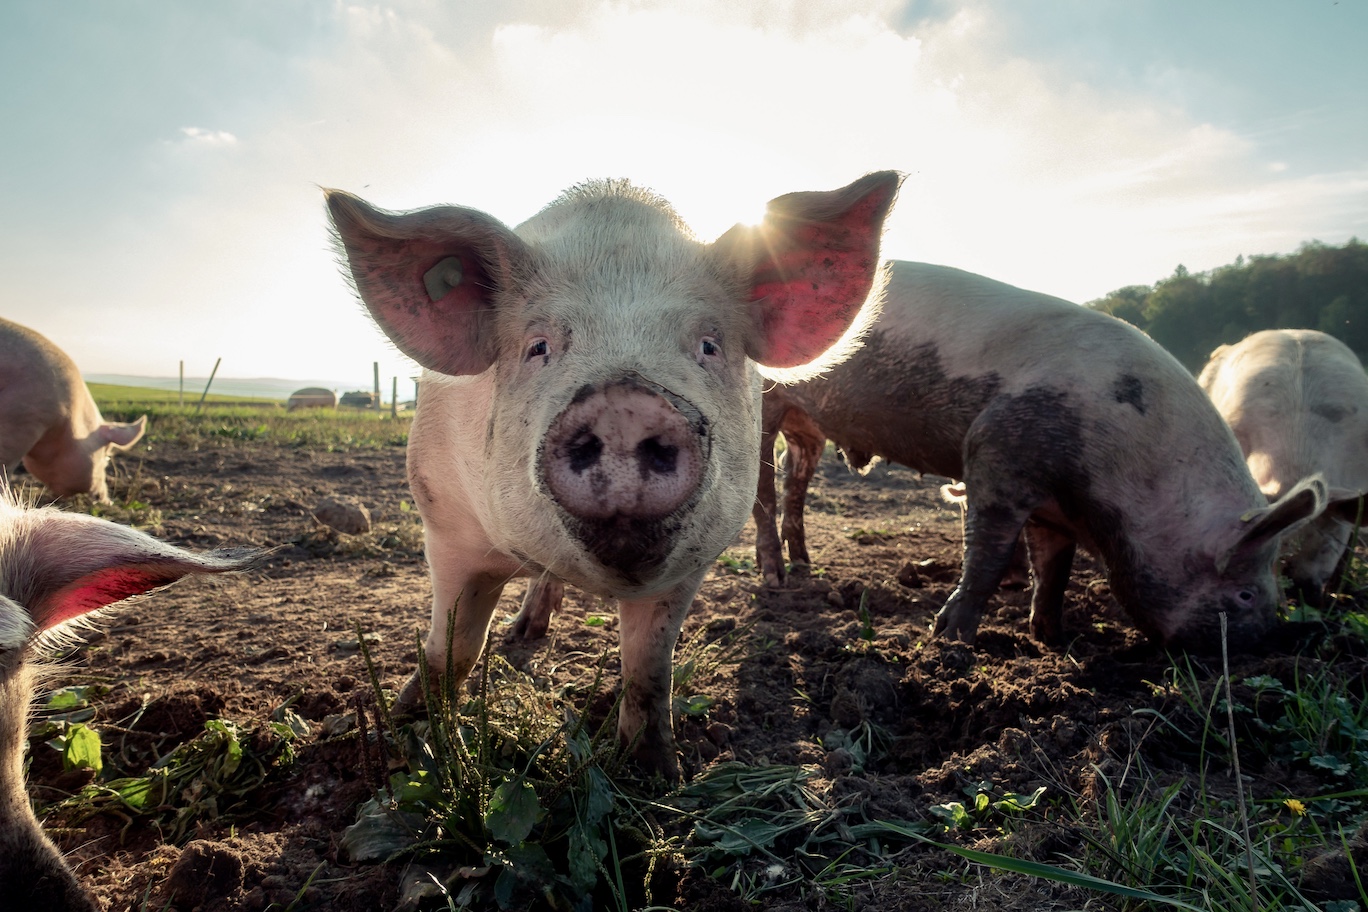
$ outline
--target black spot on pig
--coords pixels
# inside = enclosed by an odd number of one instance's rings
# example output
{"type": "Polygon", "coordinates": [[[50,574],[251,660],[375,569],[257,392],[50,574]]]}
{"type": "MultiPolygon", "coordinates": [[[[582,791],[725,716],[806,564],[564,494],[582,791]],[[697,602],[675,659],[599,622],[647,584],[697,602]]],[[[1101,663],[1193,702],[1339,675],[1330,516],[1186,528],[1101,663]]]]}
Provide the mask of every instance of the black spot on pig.
{"type": "Polygon", "coordinates": [[[1143,382],[1136,376],[1129,374],[1124,374],[1117,378],[1112,390],[1116,403],[1132,405],[1142,416],[1146,411],[1143,382]]]}

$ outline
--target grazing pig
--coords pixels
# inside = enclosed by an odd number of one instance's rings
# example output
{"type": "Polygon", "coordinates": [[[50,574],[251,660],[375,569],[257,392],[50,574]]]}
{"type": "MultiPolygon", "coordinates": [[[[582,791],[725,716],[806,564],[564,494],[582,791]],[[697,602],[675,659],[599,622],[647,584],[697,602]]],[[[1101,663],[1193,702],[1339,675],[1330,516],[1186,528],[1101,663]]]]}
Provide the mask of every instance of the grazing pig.
{"type": "Polygon", "coordinates": [[[42,335],[16,323],[0,318],[0,468],[12,470],[22,461],[26,469],[58,496],[87,492],[101,502],[109,502],[105,470],[112,452],[130,449],[145,433],[146,415],[131,423],[105,423],[73,360],[42,335]]]}
{"type": "Polygon", "coordinates": [[[1300,477],[1321,472],[1330,488],[1330,505],[1320,517],[1283,539],[1284,570],[1305,599],[1317,602],[1345,554],[1359,517],[1360,496],[1368,491],[1368,375],[1352,350],[1332,336],[1312,330],[1268,330],[1252,334],[1239,343],[1216,348],[1198,380],[1232,428],[1257,484],[1271,501],[1280,498],[1300,477]]]}
{"type": "MultiPolygon", "coordinates": [[[[772,201],[761,226],[736,226],[712,244],[699,243],[664,200],[620,180],[579,185],[513,230],[480,211],[446,206],[400,214],[378,211],[354,196],[331,190],[326,201],[359,295],[390,340],[426,368],[409,442],[407,474],[423,523],[434,592],[425,661],[434,673],[451,667],[457,685],[477,662],[500,591],[510,578],[547,572],[588,591],[620,600],[622,666],[625,683],[618,732],[645,767],[677,777],[670,711],[672,652],[687,609],[710,564],[740,531],[750,510],[759,454],[760,366],[774,370],[820,367],[847,349],[875,308],[863,306],[880,274],[881,227],[901,180],[896,173],[882,171],[836,191],[790,194],[772,201]]],[[[400,695],[403,706],[423,698],[416,675],[400,695]]]]}
{"type": "Polygon", "coordinates": [[[1272,568],[1279,534],[1317,515],[1325,504],[1325,484],[1317,478],[1290,485],[1271,507],[1255,485],[1229,429],[1188,372],[1174,358],[1137,329],[1110,316],[954,269],[895,261],[887,288],[883,315],[860,350],[822,376],[765,393],[762,474],[755,512],[762,566],[772,578],[782,573],[782,553],[774,526],[773,435],[781,427],[789,437],[792,484],[783,520],[795,560],[807,559],[801,536],[801,497],[825,438],[834,439],[853,468],[864,468],[876,454],[914,469],[966,482],[964,565],[958,585],[934,621],[935,633],[972,642],[987,600],[1008,569],[1018,535],[1025,531],[1034,580],[1030,622],[1032,634],[1049,643],[1062,639],[1061,607],[1077,543],[1104,561],[1114,595],[1142,631],[1166,647],[1203,648],[1219,643],[1221,612],[1228,614],[1232,645],[1248,645],[1275,624],[1278,593],[1272,568]]]}
{"type": "Polygon", "coordinates": [[[243,569],[253,562],[256,553],[230,552],[196,555],[162,543],[140,532],[89,516],[66,513],[53,508],[27,509],[17,506],[7,491],[0,485],[0,909],[95,912],[99,907],[81,887],[54,845],[42,834],[23,786],[23,757],[34,672],[30,664],[35,651],[41,651],[43,634],[69,621],[134,595],[164,586],[189,573],[213,573],[243,569]]]}

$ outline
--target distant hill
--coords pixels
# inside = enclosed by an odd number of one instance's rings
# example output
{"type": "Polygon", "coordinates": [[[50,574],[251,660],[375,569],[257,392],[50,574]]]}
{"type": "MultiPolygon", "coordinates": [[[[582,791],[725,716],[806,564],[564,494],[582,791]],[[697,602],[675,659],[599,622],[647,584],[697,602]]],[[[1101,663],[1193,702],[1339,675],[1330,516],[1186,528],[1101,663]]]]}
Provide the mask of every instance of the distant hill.
{"type": "MultiPolygon", "coordinates": [[[[353,390],[372,390],[374,381],[360,380],[334,380],[263,378],[235,378],[215,377],[210,390],[211,394],[248,398],[261,398],[285,400],[295,391],[307,387],[320,387],[342,393],[353,390]]],[[[179,379],[171,377],[152,377],[117,374],[85,374],[84,378],[87,383],[92,383],[177,391],[180,385],[179,379]]],[[[197,401],[205,387],[208,377],[186,377],[184,383],[186,401],[197,401]]],[[[407,390],[401,382],[400,399],[412,395],[411,382],[407,390]]],[[[381,390],[388,401],[389,387],[381,390]]]]}

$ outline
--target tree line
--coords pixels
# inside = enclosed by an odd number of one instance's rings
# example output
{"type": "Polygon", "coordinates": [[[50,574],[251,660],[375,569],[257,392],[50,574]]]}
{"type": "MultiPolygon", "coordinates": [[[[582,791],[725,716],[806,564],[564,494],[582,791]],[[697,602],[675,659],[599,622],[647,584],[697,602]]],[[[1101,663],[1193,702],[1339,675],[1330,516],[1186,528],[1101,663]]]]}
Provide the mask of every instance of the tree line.
{"type": "Polygon", "coordinates": [[[1293,254],[1240,257],[1232,264],[1205,273],[1191,274],[1180,264],[1172,275],[1151,286],[1136,285],[1122,288],[1086,305],[1136,325],[1175,355],[1189,370],[1200,370],[1216,346],[1237,341],[1254,331],[1276,328],[1317,329],[1337,337],[1363,358],[1368,354],[1368,246],[1353,237],[1342,248],[1309,241],[1293,254]]]}

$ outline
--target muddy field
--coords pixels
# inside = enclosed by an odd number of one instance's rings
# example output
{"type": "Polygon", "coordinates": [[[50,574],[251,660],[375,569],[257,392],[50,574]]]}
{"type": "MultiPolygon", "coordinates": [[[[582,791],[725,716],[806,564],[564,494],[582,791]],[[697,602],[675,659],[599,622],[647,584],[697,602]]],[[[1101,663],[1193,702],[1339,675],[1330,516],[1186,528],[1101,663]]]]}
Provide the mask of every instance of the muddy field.
{"type": "MultiPolygon", "coordinates": [[[[107,910],[390,910],[397,900],[402,866],[351,865],[339,854],[338,838],[372,790],[354,736],[337,720],[374,696],[356,641],[356,624],[373,640],[384,686],[396,691],[416,663],[415,633],[426,631],[428,588],[417,515],[408,508],[402,449],[320,452],[226,440],[208,449],[146,444],[120,460],[111,493],[124,507],[111,515],[193,548],[248,545],[280,548],[266,567],[235,578],[191,580],[119,610],[71,656],[59,682],[103,685],[93,702],[109,762],[134,773],[222,717],[255,727],[285,703],[309,724],[293,760],[244,796],[175,830],[174,821],[101,814],[85,820],[50,818],[62,846],[107,910]],[[319,527],[310,511],[325,495],[358,497],[373,513],[373,531],[348,537],[319,527]]],[[[723,761],[818,766],[809,786],[874,818],[929,820],[932,806],[963,800],[976,782],[1027,795],[1043,785],[1060,807],[1082,807],[1098,796],[1102,778],[1121,784],[1139,761],[1166,782],[1193,781],[1199,752],[1154,720],[1183,718],[1186,710],[1165,683],[1168,660],[1139,637],[1113,602],[1098,566],[1080,557],[1066,611],[1067,650],[1046,650],[1026,635],[1027,592],[1021,587],[1003,589],[986,616],[975,648],[927,642],[927,627],[958,576],[959,510],[941,501],[938,480],[884,467],[861,479],[829,457],[815,480],[807,527],[815,567],[781,589],[765,588],[755,571],[749,526],[705,583],[685,627],[684,646],[739,632],[745,645],[736,658],[691,685],[714,701],[707,713],[677,723],[686,776],[723,761]],[[832,733],[878,732],[877,749],[855,758],[832,733]]],[[[890,871],[861,885],[852,906],[907,910],[1121,908],[1099,894],[978,868],[944,851],[920,846],[901,851],[890,871]]],[[[531,643],[496,642],[499,653],[554,685],[590,674],[600,654],[617,646],[611,607],[572,589],[547,638],[531,643]]],[[[1078,829],[1043,817],[1004,834],[989,826],[946,837],[967,846],[1051,861],[1083,854],[1078,829]]],[[[652,900],[661,906],[716,910],[753,908],[701,871],[665,863],[652,900]]],[[[89,781],[90,773],[64,772],[54,750],[35,745],[30,785],[39,802],[52,803],[89,781]]],[[[1335,784],[1308,771],[1254,761],[1244,770],[1254,796],[1296,786],[1317,795],[1335,784]]],[[[1303,644],[1288,635],[1286,653],[1236,659],[1235,680],[1254,673],[1285,675],[1303,644]]],[[[765,895],[766,908],[833,908],[829,895],[797,885],[765,895]]],[[[1362,642],[1314,644],[1319,655],[1363,676],[1362,642]]],[[[519,604],[524,582],[510,584],[495,623],[506,628],[519,604]]],[[[1316,895],[1342,895],[1347,874],[1331,864],[1316,895]]],[[[1230,779],[1222,758],[1208,756],[1210,790],[1230,779]]]]}

